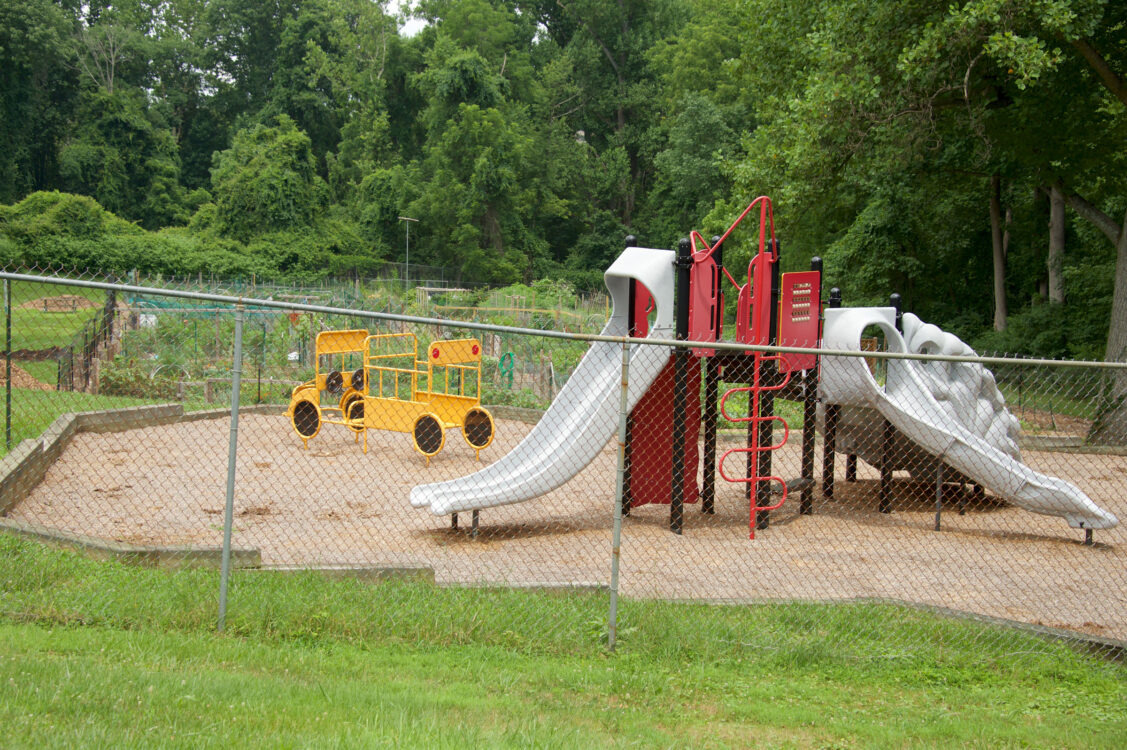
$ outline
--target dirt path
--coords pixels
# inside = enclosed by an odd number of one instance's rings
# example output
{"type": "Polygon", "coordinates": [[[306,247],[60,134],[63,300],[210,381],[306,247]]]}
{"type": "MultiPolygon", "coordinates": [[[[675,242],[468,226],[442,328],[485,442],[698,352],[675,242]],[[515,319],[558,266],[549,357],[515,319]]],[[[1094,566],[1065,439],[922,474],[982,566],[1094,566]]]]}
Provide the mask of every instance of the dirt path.
{"type": "MultiPolygon", "coordinates": [[[[11,365],[12,382],[12,387],[25,389],[45,391],[54,391],[55,387],[38,380],[21,368],[14,364],[11,365]]],[[[3,363],[0,361],[0,387],[6,386],[7,382],[5,375],[3,363]]]]}

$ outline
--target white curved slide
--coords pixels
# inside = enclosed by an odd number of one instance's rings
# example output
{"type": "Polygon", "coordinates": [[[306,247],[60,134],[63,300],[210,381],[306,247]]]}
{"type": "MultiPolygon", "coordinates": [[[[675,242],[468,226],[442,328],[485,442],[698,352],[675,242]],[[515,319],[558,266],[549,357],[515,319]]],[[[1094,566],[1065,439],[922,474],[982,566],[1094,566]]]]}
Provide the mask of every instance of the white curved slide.
{"type": "MultiPolygon", "coordinates": [[[[592,461],[617,431],[622,376],[622,346],[611,342],[594,342],[538,424],[509,454],[474,474],[444,482],[414,487],[409,498],[413,507],[428,507],[436,516],[526,501],[556,489],[577,474],[592,461]]],[[[633,247],[627,248],[603,275],[613,302],[613,312],[602,334],[625,337],[629,330],[629,282],[637,280],[649,290],[655,301],[656,317],[650,328],[649,338],[673,338],[673,264],[675,252],[633,247]]],[[[667,346],[639,345],[631,351],[627,405],[632,410],[669,360],[670,350],[667,346]]]]}
{"type": "MultiPolygon", "coordinates": [[[[1016,442],[1018,424],[1009,412],[989,370],[977,364],[908,360],[888,360],[886,384],[882,387],[874,378],[863,357],[822,356],[820,392],[826,403],[874,407],[909,439],[971,479],[993,490],[1000,497],[1032,512],[1064,518],[1070,526],[1087,529],[1105,529],[1118,525],[1117,517],[1096,505],[1083,491],[1067,481],[1039,473],[1021,462],[1016,442]]],[[[909,314],[903,314],[903,336],[895,328],[895,309],[889,308],[841,308],[825,310],[823,348],[860,351],[862,332],[871,325],[883,329],[890,351],[974,356],[973,350],[956,337],[909,314]]]]}

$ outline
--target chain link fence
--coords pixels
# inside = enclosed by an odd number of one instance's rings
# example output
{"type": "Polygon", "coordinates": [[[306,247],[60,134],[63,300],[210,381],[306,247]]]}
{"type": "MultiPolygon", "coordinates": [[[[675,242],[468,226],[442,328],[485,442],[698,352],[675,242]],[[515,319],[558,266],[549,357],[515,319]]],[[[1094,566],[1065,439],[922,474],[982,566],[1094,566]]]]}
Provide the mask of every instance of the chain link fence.
{"type": "MultiPolygon", "coordinates": [[[[828,310],[823,351],[716,344],[711,354],[666,340],[533,330],[305,303],[274,289],[270,300],[195,291],[3,273],[7,325],[5,455],[0,478],[0,524],[6,531],[108,557],[164,566],[211,565],[224,568],[217,616],[268,575],[306,569],[376,578],[405,577],[444,586],[604,592],[611,640],[624,627],[646,634],[646,608],[652,600],[750,604],[748,612],[779,607],[785,627],[817,638],[840,612],[864,608],[871,636],[919,611],[1018,625],[1115,649],[1127,639],[1127,540],[1117,520],[1127,518],[1127,441],[1116,429],[1125,372],[1114,365],[974,358],[913,318],[899,331],[881,315],[845,326],[828,310]]],[[[702,633],[701,637],[770,644],[775,632],[702,633]]],[[[0,607],[17,612],[23,600],[5,591],[0,607]]]]}

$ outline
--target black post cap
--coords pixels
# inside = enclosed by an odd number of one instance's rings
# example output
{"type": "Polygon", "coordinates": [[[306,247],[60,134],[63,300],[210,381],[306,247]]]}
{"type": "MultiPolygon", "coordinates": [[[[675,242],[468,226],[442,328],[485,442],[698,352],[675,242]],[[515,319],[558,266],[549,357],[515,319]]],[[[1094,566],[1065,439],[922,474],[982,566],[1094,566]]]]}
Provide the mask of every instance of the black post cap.
{"type": "Polygon", "coordinates": [[[627,247],[636,246],[637,242],[637,237],[632,234],[625,237],[624,246],[627,247]]]}
{"type": "Polygon", "coordinates": [[[829,307],[834,308],[840,308],[842,305],[842,293],[839,287],[834,287],[830,289],[829,302],[829,307]]]}
{"type": "Polygon", "coordinates": [[[812,256],[810,263],[810,270],[820,272],[823,270],[823,262],[821,257],[817,256],[812,256]]]}
{"type": "Polygon", "coordinates": [[[889,298],[891,306],[895,309],[895,326],[898,331],[903,333],[902,296],[898,293],[892,293],[889,298]]]}

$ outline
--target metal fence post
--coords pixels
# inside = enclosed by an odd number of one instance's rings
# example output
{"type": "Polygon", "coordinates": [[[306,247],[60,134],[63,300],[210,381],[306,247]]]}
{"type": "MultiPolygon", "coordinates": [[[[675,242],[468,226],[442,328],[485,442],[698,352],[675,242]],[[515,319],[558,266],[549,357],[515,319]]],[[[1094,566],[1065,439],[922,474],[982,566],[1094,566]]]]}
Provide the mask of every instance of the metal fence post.
{"type": "Polygon", "coordinates": [[[617,628],[618,588],[621,547],[621,535],[623,511],[627,425],[628,419],[628,384],[629,378],[630,344],[624,342],[622,346],[622,369],[618,435],[617,469],[615,503],[612,538],[610,597],[608,620],[608,650],[614,651],[616,646],[617,628]]]}
{"type": "Polygon", "coordinates": [[[235,310],[235,331],[232,376],[231,414],[223,538],[218,618],[217,629],[220,633],[224,631],[226,615],[228,584],[230,569],[231,545],[236,464],[238,423],[241,379],[243,318],[243,307],[240,303],[235,310]]]}
{"type": "Polygon", "coordinates": [[[11,326],[11,283],[10,279],[4,279],[5,332],[5,413],[6,417],[5,424],[5,441],[6,449],[11,450],[11,416],[11,355],[12,349],[11,326]]]}

